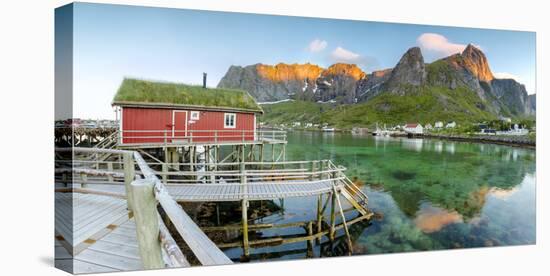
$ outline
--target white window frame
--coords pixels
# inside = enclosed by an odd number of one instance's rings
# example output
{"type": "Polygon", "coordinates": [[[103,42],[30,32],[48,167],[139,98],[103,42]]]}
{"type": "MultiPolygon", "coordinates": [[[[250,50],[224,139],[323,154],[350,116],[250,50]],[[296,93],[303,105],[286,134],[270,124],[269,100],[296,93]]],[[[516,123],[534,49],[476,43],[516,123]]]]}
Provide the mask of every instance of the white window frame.
{"type": "Polygon", "coordinates": [[[233,129],[236,128],[237,120],[237,114],[235,113],[224,113],[224,128],[229,128],[233,129]],[[233,125],[228,125],[227,122],[227,117],[229,116],[233,116],[233,125]]]}
{"type": "Polygon", "coordinates": [[[198,111],[191,111],[190,114],[190,120],[199,120],[200,118],[200,112],[198,111]]]}

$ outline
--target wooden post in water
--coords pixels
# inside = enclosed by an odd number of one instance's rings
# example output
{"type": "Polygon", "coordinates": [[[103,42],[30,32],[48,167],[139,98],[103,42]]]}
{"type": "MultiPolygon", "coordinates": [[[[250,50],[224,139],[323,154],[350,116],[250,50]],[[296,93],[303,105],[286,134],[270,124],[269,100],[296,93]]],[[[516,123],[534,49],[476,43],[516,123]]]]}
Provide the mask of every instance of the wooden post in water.
{"type": "Polygon", "coordinates": [[[242,211],[242,218],[243,230],[242,228],[243,234],[243,255],[246,257],[250,256],[249,255],[249,248],[248,229],[247,210],[248,201],[246,199],[242,200],[242,207],[241,205],[242,211]]]}
{"type": "MultiPolygon", "coordinates": [[[[344,227],[345,233],[346,234],[349,251],[350,256],[353,251],[351,239],[349,231],[345,217],[341,203],[338,195],[336,195],[336,199],[339,207],[339,211],[342,218],[342,223],[344,227]]],[[[334,194],[337,194],[337,191],[335,186],[333,186],[334,194]]]]}
{"type": "Polygon", "coordinates": [[[311,238],[313,235],[313,228],[312,221],[309,221],[307,227],[307,232],[310,239],[307,240],[307,257],[314,257],[313,248],[313,239],[311,238]]]}
{"type": "MultiPolygon", "coordinates": [[[[322,194],[320,194],[319,196],[318,194],[317,211],[317,233],[320,233],[322,230],[322,217],[323,219],[322,212],[322,194]]],[[[321,239],[320,235],[316,240],[317,240],[317,243],[320,243],[321,239]]]]}
{"type": "Polygon", "coordinates": [[[245,169],[245,165],[244,161],[245,155],[244,150],[244,146],[241,146],[240,157],[239,155],[240,162],[241,190],[243,194],[242,207],[241,205],[242,211],[243,237],[243,254],[245,258],[249,256],[249,249],[248,228],[248,220],[247,216],[248,200],[246,199],[247,187],[247,179],[245,169]]]}
{"type": "Polygon", "coordinates": [[[134,216],[136,224],[136,228],[139,250],[144,269],[155,269],[164,268],[164,263],[162,256],[159,240],[159,228],[157,208],[157,202],[154,196],[154,183],[150,180],[142,179],[132,181],[131,187],[134,203],[134,216]]]}
{"type": "Polygon", "coordinates": [[[335,230],[335,212],[336,196],[333,191],[331,194],[331,202],[330,221],[330,230],[329,237],[332,242],[334,240],[335,230]]]}
{"type": "Polygon", "coordinates": [[[124,152],[123,159],[124,169],[125,193],[126,191],[128,209],[129,211],[133,211],[133,196],[131,190],[131,184],[133,180],[134,182],[135,176],[135,166],[134,162],[133,153],[129,152],[125,153],[124,152]]]}

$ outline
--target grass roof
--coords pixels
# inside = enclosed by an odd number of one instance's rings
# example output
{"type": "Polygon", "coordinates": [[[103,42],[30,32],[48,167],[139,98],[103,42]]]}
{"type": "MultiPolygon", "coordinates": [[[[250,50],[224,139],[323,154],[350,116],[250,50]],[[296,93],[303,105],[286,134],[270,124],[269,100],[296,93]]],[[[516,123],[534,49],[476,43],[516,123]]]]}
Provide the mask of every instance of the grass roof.
{"type": "Polygon", "coordinates": [[[201,107],[214,108],[223,108],[254,111],[255,112],[262,112],[261,108],[250,94],[243,90],[214,88],[204,88],[198,85],[189,85],[177,83],[141,80],[137,79],[125,78],[114,97],[113,104],[117,104],[170,105],[177,105],[201,107]]]}

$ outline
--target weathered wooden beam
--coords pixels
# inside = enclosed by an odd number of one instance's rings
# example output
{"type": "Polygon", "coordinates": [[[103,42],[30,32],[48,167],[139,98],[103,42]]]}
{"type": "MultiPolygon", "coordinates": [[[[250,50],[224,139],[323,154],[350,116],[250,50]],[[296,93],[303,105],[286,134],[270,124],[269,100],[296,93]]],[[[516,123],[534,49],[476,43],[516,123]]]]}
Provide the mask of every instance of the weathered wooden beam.
{"type": "Polygon", "coordinates": [[[162,220],[159,215],[159,227],[160,233],[159,238],[161,247],[164,253],[165,259],[165,263],[170,267],[189,267],[190,264],[173,238],[170,233],[166,226],[162,220]]]}
{"type": "Polygon", "coordinates": [[[353,250],[351,239],[351,238],[346,220],[341,203],[339,196],[337,193],[336,187],[334,186],[333,188],[334,192],[336,195],[336,199],[338,204],[339,210],[339,212],[342,218],[342,224],[344,225],[344,229],[346,234],[349,251],[350,256],[353,250]]]}
{"type": "MultiPolygon", "coordinates": [[[[265,245],[278,245],[294,243],[307,241],[316,239],[326,235],[330,235],[330,228],[319,233],[316,233],[312,235],[287,238],[283,237],[275,237],[248,241],[251,247],[265,245]]],[[[230,243],[219,243],[218,246],[220,248],[229,248],[242,247],[243,245],[242,241],[238,241],[230,243]]],[[[347,222],[347,225],[350,226],[356,223],[361,221],[370,219],[372,216],[372,214],[367,215],[359,216],[347,222]]],[[[339,224],[334,227],[335,230],[341,230],[344,226],[343,224],[339,224]]]]}
{"type": "Polygon", "coordinates": [[[247,200],[242,200],[241,204],[242,212],[242,223],[243,227],[242,231],[243,239],[243,255],[245,256],[249,256],[249,243],[248,230],[247,206],[247,200]]]}
{"type": "Polygon", "coordinates": [[[144,269],[157,269],[165,267],[162,256],[161,247],[159,241],[159,219],[157,209],[157,203],[153,191],[154,185],[153,181],[146,179],[140,179],[138,180],[134,180],[131,184],[131,191],[133,198],[133,211],[136,224],[136,228],[138,244],[141,259],[144,269]]]}
{"type": "Polygon", "coordinates": [[[334,240],[335,228],[335,207],[336,195],[337,194],[333,193],[331,195],[331,201],[330,220],[330,231],[329,236],[330,240],[334,240]]]}
{"type": "Polygon", "coordinates": [[[82,174],[94,176],[106,176],[119,177],[123,177],[123,173],[111,171],[101,170],[92,169],[78,168],[57,168],[56,170],[55,168],[55,173],[70,173],[74,175],[75,174],[82,174]]]}
{"type": "MultiPolygon", "coordinates": [[[[319,196],[318,194],[317,211],[317,233],[321,232],[322,230],[322,220],[323,216],[322,201],[322,194],[320,194],[319,196]]],[[[317,242],[320,242],[320,238],[319,239],[318,237],[317,242]]]]}
{"type": "Polygon", "coordinates": [[[124,178],[125,190],[127,198],[127,200],[128,210],[133,211],[133,196],[131,190],[131,184],[133,180],[134,182],[135,176],[135,167],[134,158],[132,153],[124,153],[123,155],[124,171],[124,178]]]}
{"type": "MultiPolygon", "coordinates": [[[[183,210],[181,206],[169,195],[164,186],[159,181],[155,188],[155,194],[158,201],[178,232],[202,265],[210,265],[231,264],[232,262],[206,235],[183,210]]],[[[146,175],[154,178],[151,171],[147,171],[146,175]]]]}
{"type": "MultiPolygon", "coordinates": [[[[313,249],[313,240],[311,239],[307,241],[307,257],[312,257],[314,256],[313,249]]],[[[313,235],[313,226],[311,220],[308,224],[307,229],[308,237],[312,237],[313,235]]]]}

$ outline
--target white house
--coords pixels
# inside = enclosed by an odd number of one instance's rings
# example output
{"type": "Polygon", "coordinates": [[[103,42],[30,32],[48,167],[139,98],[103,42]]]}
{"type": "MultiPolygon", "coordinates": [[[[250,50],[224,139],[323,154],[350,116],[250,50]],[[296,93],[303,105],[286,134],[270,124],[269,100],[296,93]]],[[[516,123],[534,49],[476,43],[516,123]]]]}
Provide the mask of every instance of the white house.
{"type": "Polygon", "coordinates": [[[443,126],[443,122],[439,121],[436,121],[434,126],[436,129],[443,128],[444,124],[443,126]]]}
{"type": "Polygon", "coordinates": [[[422,125],[417,123],[409,123],[411,124],[406,124],[404,127],[404,131],[408,133],[415,134],[423,134],[423,129],[424,129],[422,125]]]}
{"type": "Polygon", "coordinates": [[[445,127],[448,128],[455,128],[456,126],[456,122],[452,121],[453,122],[448,122],[445,127]]]}
{"type": "Polygon", "coordinates": [[[432,125],[429,123],[425,125],[424,128],[424,129],[429,130],[433,129],[432,125]]]}
{"type": "Polygon", "coordinates": [[[306,128],[310,128],[313,127],[313,123],[306,123],[305,126],[306,128]]]}
{"type": "Polygon", "coordinates": [[[301,122],[293,122],[293,127],[300,127],[301,126],[301,122]]]}

